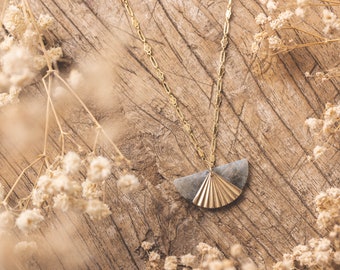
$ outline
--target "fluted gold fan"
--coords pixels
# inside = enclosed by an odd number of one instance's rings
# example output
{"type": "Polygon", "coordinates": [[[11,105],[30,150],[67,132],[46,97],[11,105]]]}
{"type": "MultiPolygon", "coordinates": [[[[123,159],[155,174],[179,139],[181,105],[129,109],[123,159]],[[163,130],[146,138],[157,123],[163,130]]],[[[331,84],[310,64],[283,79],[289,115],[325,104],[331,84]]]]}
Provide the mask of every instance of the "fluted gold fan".
{"type": "Polygon", "coordinates": [[[248,162],[245,158],[234,162],[216,167],[209,171],[208,170],[188,176],[176,179],[174,183],[178,191],[183,197],[192,201],[196,205],[205,208],[219,208],[229,204],[239,197],[247,180],[248,174],[248,162]]]}

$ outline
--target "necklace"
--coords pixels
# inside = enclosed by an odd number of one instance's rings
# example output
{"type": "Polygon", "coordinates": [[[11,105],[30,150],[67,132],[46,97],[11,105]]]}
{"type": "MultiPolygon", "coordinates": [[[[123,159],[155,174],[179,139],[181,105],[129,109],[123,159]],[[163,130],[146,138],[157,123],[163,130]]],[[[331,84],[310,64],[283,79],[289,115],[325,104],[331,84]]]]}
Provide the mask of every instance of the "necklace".
{"type": "Polygon", "coordinates": [[[166,79],[165,75],[159,66],[152,49],[141,29],[140,24],[128,0],[120,0],[125,8],[127,15],[130,17],[132,25],[135,29],[139,39],[143,43],[143,48],[151,63],[156,72],[157,77],[164,91],[167,95],[170,103],[174,108],[177,116],[189,138],[199,158],[205,163],[207,170],[191,175],[175,179],[174,184],[181,195],[199,207],[208,208],[218,208],[231,203],[239,197],[246,183],[248,176],[248,161],[244,159],[230,163],[215,167],[216,159],[216,151],[220,110],[222,101],[223,83],[222,83],[225,72],[226,53],[230,23],[232,0],[228,0],[222,38],[221,41],[221,46],[217,83],[217,91],[215,99],[214,121],[213,122],[209,156],[206,155],[199,143],[192,127],[188,122],[178,104],[178,99],[172,91],[166,79]]]}

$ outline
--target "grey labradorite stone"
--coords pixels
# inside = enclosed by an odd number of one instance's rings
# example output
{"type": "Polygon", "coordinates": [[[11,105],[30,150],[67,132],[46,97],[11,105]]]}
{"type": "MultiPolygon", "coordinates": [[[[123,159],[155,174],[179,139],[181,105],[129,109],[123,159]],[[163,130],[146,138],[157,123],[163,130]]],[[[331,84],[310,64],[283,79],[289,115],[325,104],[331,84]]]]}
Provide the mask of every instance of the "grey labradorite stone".
{"type": "MultiPolygon", "coordinates": [[[[221,176],[224,180],[229,182],[236,186],[242,190],[245,185],[247,181],[248,175],[248,161],[244,159],[236,161],[213,168],[213,172],[221,176]]],[[[195,197],[197,193],[203,182],[209,173],[209,171],[207,170],[198,173],[176,179],[174,180],[174,184],[180,194],[185,198],[192,201],[195,197]]]]}

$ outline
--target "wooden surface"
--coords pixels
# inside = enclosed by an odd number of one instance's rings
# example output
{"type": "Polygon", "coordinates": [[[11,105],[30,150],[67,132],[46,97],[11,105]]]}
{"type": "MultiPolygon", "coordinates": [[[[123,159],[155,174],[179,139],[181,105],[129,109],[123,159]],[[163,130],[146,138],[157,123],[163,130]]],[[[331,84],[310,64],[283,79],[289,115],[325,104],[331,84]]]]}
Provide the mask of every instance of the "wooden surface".
{"type": "MultiPolygon", "coordinates": [[[[149,61],[145,56],[120,2],[111,0],[91,1],[31,0],[35,13],[48,12],[59,21],[54,33],[56,39],[60,40],[66,56],[76,64],[89,55],[100,54],[113,65],[112,77],[113,107],[104,109],[92,105],[97,117],[102,118],[108,123],[120,123],[119,135],[114,138],[124,154],[133,162],[133,172],[141,179],[141,189],[133,195],[125,196],[118,192],[113,182],[108,185],[107,200],[113,212],[112,216],[99,223],[91,223],[88,218],[70,214],[66,216],[71,229],[60,229],[60,237],[68,238],[69,254],[84,258],[74,269],[144,269],[146,256],[140,247],[142,240],[154,241],[161,255],[181,255],[191,252],[199,242],[206,242],[217,247],[228,256],[231,244],[241,243],[254,261],[263,268],[269,269],[273,262],[296,245],[320,233],[316,229],[313,199],[315,195],[331,186],[339,186],[340,173],[339,152],[333,149],[315,163],[306,160],[314,145],[302,126],[307,117],[321,117],[325,102],[339,100],[338,80],[319,84],[304,78],[304,72],[321,70],[335,65],[339,46],[330,52],[317,47],[298,50],[278,57],[265,75],[259,76],[250,70],[251,61],[250,48],[253,34],[258,30],[252,18],[262,10],[257,1],[240,0],[234,1],[223,98],[218,142],[217,163],[222,164],[247,157],[250,164],[250,176],[244,191],[236,203],[218,210],[206,210],[197,208],[180,197],[171,182],[175,179],[204,169],[166,98],[162,91],[149,61]]],[[[212,102],[214,94],[219,46],[226,1],[130,0],[146,35],[154,49],[156,58],[166,74],[170,85],[181,101],[180,105],[192,124],[204,149],[208,150],[213,109],[212,102]]],[[[0,160],[5,170],[3,179],[13,179],[34,155],[23,154],[20,161],[11,166],[6,160],[12,151],[2,146],[0,160]]],[[[43,270],[55,263],[57,269],[72,269],[67,256],[54,250],[48,260],[38,263],[43,270]]],[[[61,217],[51,220],[51,229],[62,227],[61,217]]],[[[70,120],[69,125],[75,124],[81,134],[85,124],[70,120]]],[[[103,149],[105,155],[112,154],[109,149],[103,149]]]]}

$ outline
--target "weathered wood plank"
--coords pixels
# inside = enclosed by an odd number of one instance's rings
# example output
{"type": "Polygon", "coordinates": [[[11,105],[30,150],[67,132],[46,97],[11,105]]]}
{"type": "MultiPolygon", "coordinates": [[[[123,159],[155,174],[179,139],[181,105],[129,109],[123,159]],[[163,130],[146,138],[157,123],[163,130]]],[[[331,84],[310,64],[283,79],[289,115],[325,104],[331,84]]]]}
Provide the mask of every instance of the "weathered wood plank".
{"type": "MultiPolygon", "coordinates": [[[[113,213],[112,217],[94,225],[88,218],[71,215],[65,218],[74,230],[65,235],[79,255],[84,251],[86,259],[80,264],[79,269],[144,269],[145,254],[139,247],[143,240],[155,241],[157,247],[163,255],[180,255],[191,252],[195,245],[203,241],[216,245],[226,254],[233,243],[240,242],[254,260],[265,268],[269,268],[273,262],[292,247],[308,238],[319,234],[316,229],[313,197],[321,190],[333,185],[338,185],[340,176],[339,153],[335,152],[328,158],[312,163],[306,160],[312,144],[302,127],[306,117],[321,115],[325,102],[334,100],[339,97],[339,86],[333,81],[318,85],[304,78],[304,72],[323,68],[334,63],[337,50],[330,54],[316,48],[302,49],[278,57],[265,76],[258,76],[251,71],[252,59],[249,51],[253,34],[258,30],[252,19],[262,10],[257,1],[234,1],[223,98],[218,146],[218,163],[221,164],[242,158],[249,158],[250,172],[249,182],[240,198],[230,206],[219,210],[209,211],[197,208],[183,200],[172,185],[173,179],[204,169],[191,146],[163,92],[150,63],[143,53],[142,48],[119,1],[108,0],[100,1],[85,0],[81,1],[41,0],[32,2],[36,15],[42,10],[56,18],[58,25],[53,33],[61,43],[67,57],[72,57],[76,65],[87,57],[107,58],[114,68],[112,87],[120,108],[124,113],[124,129],[118,143],[126,156],[132,160],[134,172],[141,178],[142,189],[132,196],[126,196],[117,191],[114,182],[107,186],[107,199],[113,213]]],[[[143,1],[131,0],[142,27],[154,50],[157,60],[167,76],[170,86],[179,98],[181,107],[194,129],[205,150],[209,147],[219,46],[225,7],[225,1],[188,1],[154,0],[143,1]]],[[[28,162],[32,153],[21,153],[21,159],[8,156],[11,150],[0,146],[0,161],[5,170],[0,180],[13,179],[28,162]]],[[[52,265],[59,269],[70,269],[67,260],[55,249],[51,261],[43,261],[40,266],[43,270],[52,265]]],[[[63,218],[51,221],[52,227],[62,226],[63,218]]],[[[57,153],[58,141],[51,135],[52,147],[57,153]]],[[[31,187],[31,182],[17,192],[21,194],[31,187]]],[[[77,130],[86,143],[86,131],[77,130]]],[[[114,109],[107,118],[114,119],[117,115],[114,109]]],[[[96,108],[96,114],[101,116],[101,108],[96,108]]],[[[111,155],[110,149],[104,149],[106,155],[111,155]]]]}

